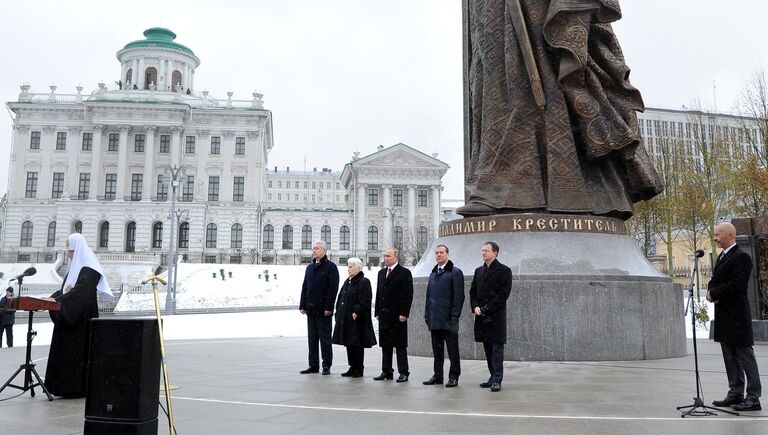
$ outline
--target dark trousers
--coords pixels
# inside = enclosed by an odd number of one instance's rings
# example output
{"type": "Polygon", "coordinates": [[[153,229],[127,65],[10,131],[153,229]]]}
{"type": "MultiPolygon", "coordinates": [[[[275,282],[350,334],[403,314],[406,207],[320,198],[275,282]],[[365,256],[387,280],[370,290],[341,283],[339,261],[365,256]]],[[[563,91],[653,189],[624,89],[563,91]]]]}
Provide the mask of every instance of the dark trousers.
{"type": "MultiPolygon", "coordinates": [[[[409,375],[408,359],[406,347],[397,347],[396,349],[398,372],[399,374],[409,375]]],[[[392,359],[393,347],[382,347],[382,372],[391,373],[393,372],[392,359]]]]}
{"type": "Polygon", "coordinates": [[[738,345],[720,342],[727,375],[729,386],[728,396],[743,397],[745,386],[745,374],[746,376],[746,399],[758,399],[761,395],[761,385],[758,368],[752,346],[738,345]]]}
{"type": "Polygon", "coordinates": [[[364,367],[364,347],[360,346],[346,346],[347,355],[348,363],[352,371],[362,374],[364,367]]]}
{"type": "Polygon", "coordinates": [[[504,344],[502,343],[483,342],[483,345],[486,356],[487,364],[490,374],[489,382],[494,383],[501,383],[503,378],[503,368],[504,348],[504,344]]]}
{"type": "Polygon", "coordinates": [[[434,362],[433,372],[435,377],[441,380],[443,379],[444,351],[444,347],[447,347],[450,364],[449,373],[449,379],[458,379],[461,373],[458,340],[458,332],[454,332],[447,330],[430,330],[434,362]]]}
{"type": "Polygon", "coordinates": [[[5,332],[6,338],[7,347],[13,347],[13,326],[12,324],[10,325],[1,325],[0,328],[0,349],[2,346],[2,338],[3,332],[5,332]]]}
{"type": "Polygon", "coordinates": [[[309,356],[308,357],[309,367],[316,369],[320,367],[319,360],[319,356],[318,341],[322,356],[322,368],[331,368],[333,358],[331,332],[331,316],[311,316],[307,315],[308,333],[309,356]]]}

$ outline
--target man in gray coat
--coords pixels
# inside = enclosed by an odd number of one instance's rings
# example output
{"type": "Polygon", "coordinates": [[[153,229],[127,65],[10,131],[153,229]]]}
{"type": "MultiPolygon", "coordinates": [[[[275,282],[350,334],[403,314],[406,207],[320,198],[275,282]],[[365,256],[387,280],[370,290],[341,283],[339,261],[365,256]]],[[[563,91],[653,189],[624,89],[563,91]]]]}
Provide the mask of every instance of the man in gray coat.
{"type": "Polygon", "coordinates": [[[425,313],[425,321],[431,334],[432,347],[434,360],[433,376],[428,380],[423,382],[424,385],[443,385],[444,347],[447,347],[450,363],[449,376],[445,387],[454,387],[458,385],[458,379],[460,375],[460,362],[458,340],[459,319],[465,298],[464,291],[464,277],[462,271],[449,260],[449,248],[444,245],[438,245],[435,249],[436,264],[430,275],[426,294],[425,313]]]}

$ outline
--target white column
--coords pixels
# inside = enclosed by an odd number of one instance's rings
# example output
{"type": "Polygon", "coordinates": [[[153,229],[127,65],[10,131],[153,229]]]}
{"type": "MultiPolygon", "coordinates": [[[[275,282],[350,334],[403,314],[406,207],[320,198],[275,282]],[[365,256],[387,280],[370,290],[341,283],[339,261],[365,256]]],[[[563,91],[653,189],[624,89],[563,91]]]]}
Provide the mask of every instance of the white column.
{"type": "Polygon", "coordinates": [[[390,204],[391,190],[392,185],[382,185],[383,205],[383,239],[385,247],[389,247],[394,246],[393,233],[392,234],[393,212],[390,204]]]}
{"type": "Polygon", "coordinates": [[[408,226],[408,234],[411,239],[415,240],[416,234],[416,185],[407,185],[408,193],[408,214],[407,218],[408,226]]]}
{"type": "Polygon", "coordinates": [[[104,178],[102,159],[102,139],[103,125],[93,125],[92,135],[91,168],[91,184],[93,187],[92,197],[97,198],[104,195],[103,187],[104,183],[103,176],[104,178]]]}
{"type": "Polygon", "coordinates": [[[172,79],[174,68],[174,62],[171,58],[166,61],[168,62],[167,71],[167,78],[168,90],[172,91],[174,89],[175,85],[175,84],[172,79]]]}
{"type": "Polygon", "coordinates": [[[144,72],[145,66],[145,62],[144,57],[141,57],[138,62],[138,70],[137,85],[139,90],[144,89],[144,82],[145,76],[144,72]]]}
{"type": "Polygon", "coordinates": [[[128,66],[127,62],[121,62],[121,71],[119,79],[119,81],[123,83],[125,87],[125,77],[127,72],[128,66]]]}
{"type": "Polygon", "coordinates": [[[190,69],[190,86],[189,86],[192,91],[194,91],[194,82],[195,70],[191,68],[190,69]]]}
{"type": "Polygon", "coordinates": [[[165,58],[160,58],[160,63],[159,67],[158,76],[157,91],[164,91],[166,86],[167,80],[167,64],[165,58]]]}
{"type": "Polygon", "coordinates": [[[432,186],[433,217],[433,229],[432,234],[435,239],[438,234],[439,227],[441,220],[441,212],[440,197],[442,188],[438,185],[432,186]]]}
{"type": "Polygon", "coordinates": [[[128,146],[127,139],[129,126],[125,125],[120,126],[118,152],[118,169],[116,193],[116,200],[124,200],[130,193],[130,186],[131,180],[128,173],[127,150],[128,146]]]}
{"type": "Polygon", "coordinates": [[[153,162],[154,156],[154,147],[156,127],[152,126],[146,127],[145,140],[145,147],[144,152],[145,154],[144,173],[143,177],[144,181],[142,188],[142,201],[151,201],[151,191],[152,187],[156,182],[156,176],[153,162]]]}
{"type": "Polygon", "coordinates": [[[357,248],[359,250],[367,250],[367,226],[365,220],[365,206],[367,185],[361,183],[358,187],[358,191],[357,210],[356,209],[358,239],[357,248]]]}
{"type": "Polygon", "coordinates": [[[181,164],[182,146],[181,136],[182,132],[182,128],[178,127],[172,128],[171,141],[171,159],[170,166],[176,165],[179,168],[181,164]]]}
{"type": "Polygon", "coordinates": [[[183,81],[184,93],[189,88],[190,78],[191,72],[190,74],[190,69],[189,65],[184,64],[184,70],[183,81]]]}
{"type": "Polygon", "coordinates": [[[138,74],[139,66],[139,62],[138,58],[132,60],[132,70],[131,87],[131,89],[133,85],[137,84],[138,80],[139,72],[138,74]]]}

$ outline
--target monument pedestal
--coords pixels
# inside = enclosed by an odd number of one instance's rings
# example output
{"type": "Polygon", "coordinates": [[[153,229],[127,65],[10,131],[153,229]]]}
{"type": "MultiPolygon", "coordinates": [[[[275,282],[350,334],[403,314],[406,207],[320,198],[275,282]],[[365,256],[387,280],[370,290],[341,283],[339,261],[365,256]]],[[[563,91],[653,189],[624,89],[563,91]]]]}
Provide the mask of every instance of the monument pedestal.
{"type": "Polygon", "coordinates": [[[507,333],[506,360],[566,361],[579,360],[631,360],[669,358],[686,355],[686,343],[683,293],[674,289],[671,279],[661,273],[643,256],[636,243],[624,234],[623,220],[588,216],[519,214],[464,219],[443,224],[440,229],[440,236],[431,243],[422,260],[414,270],[414,297],[409,325],[409,354],[423,356],[432,356],[430,335],[423,320],[424,305],[429,274],[435,263],[433,254],[436,244],[449,246],[451,261],[464,272],[466,298],[460,321],[460,352],[463,359],[484,359],[482,344],[474,342],[473,317],[470,309],[469,294],[474,269],[482,265],[480,250],[485,241],[494,241],[500,245],[499,260],[511,268],[513,273],[512,291],[507,304],[507,333]]]}

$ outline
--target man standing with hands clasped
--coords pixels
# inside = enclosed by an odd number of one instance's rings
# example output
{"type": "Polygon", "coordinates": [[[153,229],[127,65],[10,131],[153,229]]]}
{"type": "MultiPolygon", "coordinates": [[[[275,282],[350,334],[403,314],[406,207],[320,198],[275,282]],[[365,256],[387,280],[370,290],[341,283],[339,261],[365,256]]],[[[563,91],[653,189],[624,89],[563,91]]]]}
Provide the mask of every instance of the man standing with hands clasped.
{"type": "Polygon", "coordinates": [[[409,375],[407,348],[408,337],[407,324],[413,296],[413,285],[411,271],[399,264],[399,255],[396,249],[388,248],[383,253],[385,268],[379,271],[378,276],[375,312],[375,316],[379,323],[379,344],[382,350],[382,373],[373,379],[378,381],[393,379],[392,355],[394,347],[396,350],[399,376],[396,382],[407,382],[409,375]]]}
{"type": "Polygon", "coordinates": [[[423,382],[424,385],[442,385],[444,377],[444,348],[447,347],[450,364],[448,379],[445,387],[454,387],[458,385],[458,379],[460,375],[460,362],[458,340],[459,319],[465,298],[464,291],[464,277],[462,271],[449,260],[449,248],[444,245],[437,245],[435,251],[436,265],[430,274],[426,293],[425,312],[425,321],[430,331],[434,360],[433,376],[428,380],[423,382]]]}
{"type": "Polygon", "coordinates": [[[313,261],[307,266],[301,292],[300,307],[300,312],[307,315],[309,356],[309,367],[301,371],[300,374],[319,373],[319,363],[318,340],[322,353],[322,375],[329,375],[333,357],[331,333],[332,316],[337,293],[339,286],[339,275],[337,265],[326,257],[327,245],[322,241],[317,241],[312,245],[313,261]]]}
{"type": "Polygon", "coordinates": [[[752,261],[748,254],[740,249],[735,241],[736,231],[732,224],[727,222],[716,225],[713,238],[718,246],[723,249],[715,265],[711,279],[708,285],[707,300],[715,304],[714,332],[714,341],[720,342],[730,390],[723,400],[712,402],[715,407],[731,406],[735,411],[760,411],[761,382],[753,348],[753,334],[748,295],[748,282],[752,269],[752,261]],[[746,376],[746,399],[743,395],[745,388],[745,374],[746,376]]]}
{"type": "Polygon", "coordinates": [[[482,341],[490,374],[488,381],[480,384],[480,388],[489,388],[494,392],[500,392],[503,374],[504,345],[507,337],[506,324],[507,311],[506,303],[511,291],[512,274],[510,268],[500,263],[496,258],[499,252],[499,247],[494,241],[483,244],[481,252],[484,264],[475,270],[470,291],[470,305],[475,316],[474,329],[476,343],[482,341]]]}

